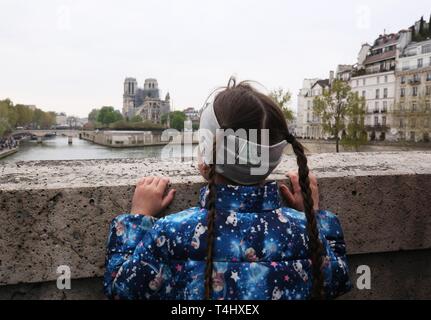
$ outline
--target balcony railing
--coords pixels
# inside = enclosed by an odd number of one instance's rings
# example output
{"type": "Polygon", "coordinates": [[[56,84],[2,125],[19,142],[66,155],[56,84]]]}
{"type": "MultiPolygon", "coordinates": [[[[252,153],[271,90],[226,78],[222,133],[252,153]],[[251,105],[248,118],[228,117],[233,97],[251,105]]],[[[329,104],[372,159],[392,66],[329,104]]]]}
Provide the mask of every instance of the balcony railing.
{"type": "Polygon", "coordinates": [[[414,78],[416,79],[411,79],[407,82],[412,85],[417,85],[421,83],[421,80],[418,78],[414,78]]]}
{"type": "Polygon", "coordinates": [[[393,71],[395,70],[395,66],[393,66],[388,68],[382,67],[381,67],[374,69],[366,69],[354,70],[352,73],[352,78],[355,77],[357,77],[365,75],[373,74],[386,72],[393,71]]]}
{"type": "MultiPolygon", "coordinates": [[[[409,71],[414,70],[421,69],[429,67],[431,67],[431,63],[429,62],[425,62],[427,63],[423,63],[422,66],[420,66],[416,64],[413,66],[403,66],[396,69],[399,71],[409,71]]],[[[404,57],[406,56],[400,56],[400,58],[404,57]]]]}
{"type": "Polygon", "coordinates": [[[417,107],[416,109],[409,108],[405,108],[401,109],[402,108],[397,108],[393,109],[392,113],[395,115],[399,115],[414,114],[418,115],[418,116],[430,113],[431,112],[431,108],[429,107],[421,108],[417,107]]]}
{"type": "Polygon", "coordinates": [[[307,120],[308,125],[309,124],[313,124],[320,125],[321,123],[321,121],[316,119],[312,120],[307,120]]]}
{"type": "Polygon", "coordinates": [[[386,113],[388,112],[387,108],[385,108],[380,110],[378,109],[374,109],[366,112],[366,114],[375,114],[382,113],[386,113]]]}
{"type": "Polygon", "coordinates": [[[390,128],[386,125],[385,125],[378,123],[379,124],[367,125],[366,124],[365,129],[368,131],[388,131],[389,129],[390,128]]]}

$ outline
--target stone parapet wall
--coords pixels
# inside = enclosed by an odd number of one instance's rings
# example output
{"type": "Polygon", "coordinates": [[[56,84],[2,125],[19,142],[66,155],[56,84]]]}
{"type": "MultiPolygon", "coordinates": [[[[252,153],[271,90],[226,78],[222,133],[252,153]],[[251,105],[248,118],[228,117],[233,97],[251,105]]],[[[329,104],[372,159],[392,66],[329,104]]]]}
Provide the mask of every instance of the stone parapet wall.
{"type": "MultiPolygon", "coordinates": [[[[105,240],[110,220],[118,214],[129,211],[135,182],[142,176],[155,175],[169,176],[173,186],[177,188],[176,199],[166,213],[178,211],[196,204],[199,189],[204,183],[193,162],[124,159],[118,160],[46,161],[3,163],[0,170],[0,298],[101,298],[105,240]],[[55,288],[56,268],[60,265],[69,265],[72,272],[72,291],[60,291],[55,288]]],[[[431,298],[431,152],[411,152],[324,154],[309,156],[310,166],[318,177],[321,195],[321,207],[337,213],[342,223],[350,257],[353,281],[357,278],[356,265],[367,264],[372,268],[372,289],[352,292],[345,297],[350,299],[367,298],[431,298]]],[[[295,157],[287,156],[271,177],[277,180],[282,180],[286,171],[295,167],[295,157]]]]}

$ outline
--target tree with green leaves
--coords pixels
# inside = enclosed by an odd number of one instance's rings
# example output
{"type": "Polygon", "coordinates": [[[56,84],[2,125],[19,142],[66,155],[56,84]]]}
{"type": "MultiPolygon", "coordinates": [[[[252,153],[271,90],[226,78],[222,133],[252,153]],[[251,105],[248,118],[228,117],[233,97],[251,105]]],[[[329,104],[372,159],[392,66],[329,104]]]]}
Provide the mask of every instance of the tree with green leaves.
{"type": "Polygon", "coordinates": [[[88,115],[88,121],[91,122],[97,122],[98,117],[100,110],[100,109],[95,108],[93,109],[92,109],[90,113],[88,115]]]}
{"type": "Polygon", "coordinates": [[[136,115],[132,117],[129,121],[133,123],[136,123],[143,122],[143,118],[139,115],[136,115]]]}
{"type": "Polygon", "coordinates": [[[423,15],[420,20],[419,29],[419,34],[422,38],[424,35],[424,20],[423,15]]]}
{"type": "Polygon", "coordinates": [[[22,126],[22,127],[26,126],[31,123],[34,115],[34,111],[30,108],[27,106],[20,104],[15,105],[15,107],[17,115],[17,126],[22,126]]]}
{"type": "Polygon", "coordinates": [[[11,100],[10,99],[0,100],[0,120],[2,124],[2,128],[3,134],[10,133],[16,125],[17,117],[17,115],[13,104],[11,100]]]}
{"type": "Polygon", "coordinates": [[[313,113],[320,118],[323,131],[327,133],[336,140],[336,152],[339,152],[340,135],[346,128],[346,124],[349,117],[349,114],[354,107],[353,106],[358,103],[359,96],[352,92],[350,86],[346,82],[337,79],[333,81],[329,89],[324,90],[323,94],[315,98],[313,102],[313,113]]]}
{"type": "Polygon", "coordinates": [[[346,127],[344,131],[345,134],[342,136],[341,143],[345,148],[351,148],[355,150],[355,151],[359,151],[360,146],[366,144],[368,139],[367,137],[367,133],[365,129],[365,115],[366,111],[365,106],[365,98],[358,96],[358,92],[354,94],[349,96],[350,101],[349,101],[347,109],[347,115],[348,119],[346,127]]]}
{"type": "Polygon", "coordinates": [[[34,128],[48,129],[52,127],[55,123],[56,116],[54,112],[46,112],[38,108],[34,109],[28,106],[19,104],[15,105],[13,103],[9,98],[4,100],[0,100],[0,117],[1,127],[0,131],[2,135],[12,132],[17,126],[21,126],[25,127],[30,126],[34,128]]]}
{"type": "Polygon", "coordinates": [[[169,119],[169,128],[172,128],[180,131],[184,130],[184,123],[187,119],[187,117],[183,111],[174,111],[167,114],[162,115],[161,120],[162,124],[166,124],[168,121],[168,117],[169,119]]]}
{"type": "Polygon", "coordinates": [[[12,102],[8,99],[6,99],[0,101],[0,137],[1,137],[11,132],[13,128],[11,123],[10,121],[10,117],[13,111],[13,106],[12,102]]]}
{"type": "Polygon", "coordinates": [[[281,88],[271,91],[269,95],[278,106],[279,106],[283,113],[287,121],[292,121],[294,118],[293,112],[288,106],[291,100],[291,94],[289,91],[285,91],[281,88]]]}
{"type": "Polygon", "coordinates": [[[37,108],[34,110],[33,121],[34,127],[37,129],[42,129],[42,125],[44,114],[44,113],[41,109],[37,108]]]}
{"type": "Polygon", "coordinates": [[[105,106],[100,109],[100,110],[97,117],[97,121],[104,125],[108,125],[115,122],[123,119],[123,117],[120,112],[121,111],[116,110],[111,106],[105,106]]]}
{"type": "Polygon", "coordinates": [[[56,113],[54,112],[44,112],[41,123],[41,127],[44,128],[48,129],[53,127],[56,123],[56,113]]]}

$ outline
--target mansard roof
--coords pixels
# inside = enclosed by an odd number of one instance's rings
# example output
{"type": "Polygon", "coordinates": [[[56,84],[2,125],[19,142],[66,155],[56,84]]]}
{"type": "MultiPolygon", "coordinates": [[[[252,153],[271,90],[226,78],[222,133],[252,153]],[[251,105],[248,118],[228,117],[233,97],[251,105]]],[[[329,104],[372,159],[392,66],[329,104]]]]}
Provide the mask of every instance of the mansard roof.
{"type": "Polygon", "coordinates": [[[330,84],[329,79],[324,79],[316,81],[316,83],[311,87],[313,88],[317,85],[318,85],[323,88],[329,87],[330,84]]]}

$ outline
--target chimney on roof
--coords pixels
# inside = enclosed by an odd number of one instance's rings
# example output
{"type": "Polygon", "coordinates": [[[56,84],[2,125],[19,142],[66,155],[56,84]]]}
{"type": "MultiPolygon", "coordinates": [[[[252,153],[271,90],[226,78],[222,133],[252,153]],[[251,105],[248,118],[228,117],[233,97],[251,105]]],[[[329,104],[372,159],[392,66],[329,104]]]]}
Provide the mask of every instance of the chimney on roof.
{"type": "Polygon", "coordinates": [[[399,33],[399,38],[397,46],[397,59],[399,54],[402,54],[407,45],[411,43],[413,34],[412,29],[407,29],[409,30],[401,30],[399,33]]]}

